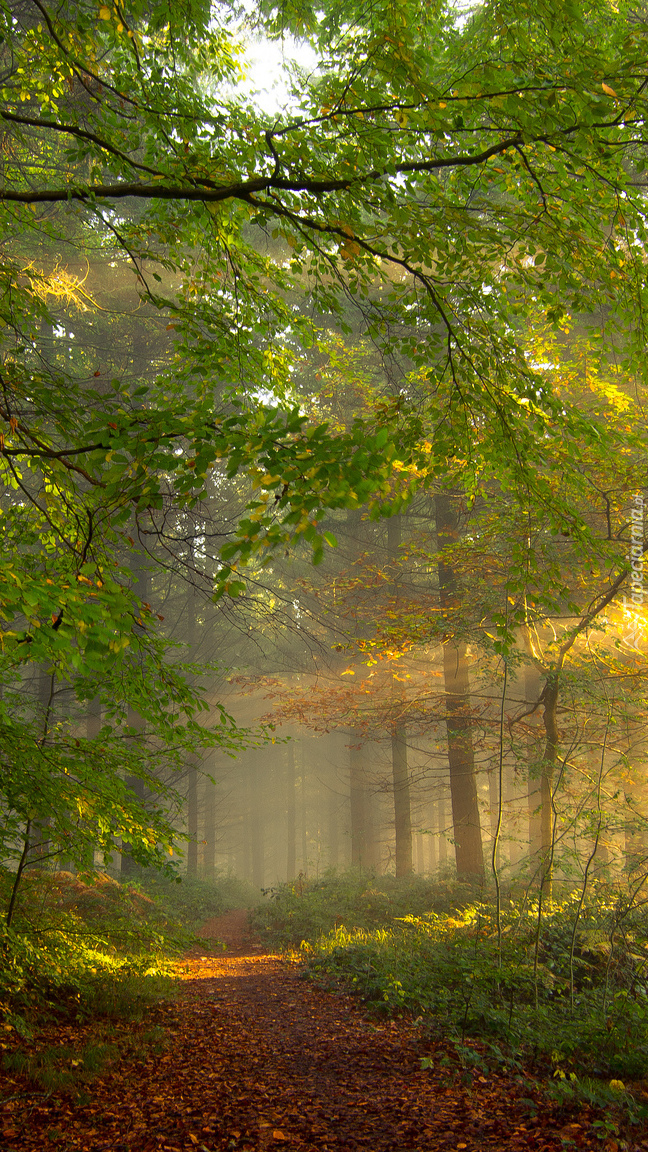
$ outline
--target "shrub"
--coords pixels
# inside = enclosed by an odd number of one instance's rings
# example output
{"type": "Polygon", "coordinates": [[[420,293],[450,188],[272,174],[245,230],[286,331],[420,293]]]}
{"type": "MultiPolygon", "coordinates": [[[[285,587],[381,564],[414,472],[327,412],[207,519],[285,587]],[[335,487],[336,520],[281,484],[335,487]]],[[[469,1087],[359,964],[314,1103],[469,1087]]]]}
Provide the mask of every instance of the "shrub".
{"type": "Polygon", "coordinates": [[[252,918],[253,927],[275,947],[298,948],[303,940],[312,941],[337,927],[368,930],[390,924],[399,917],[466,904],[475,897],[475,891],[468,885],[441,883],[416,875],[402,879],[387,875],[378,877],[358,870],[351,870],[343,873],[332,871],[317,879],[300,879],[268,890],[266,901],[255,909],[252,918]]]}
{"type": "Polygon", "coordinates": [[[539,1060],[548,1069],[560,1067],[609,1079],[638,1079],[648,1074],[648,912],[644,906],[633,907],[613,893],[600,892],[580,907],[578,892],[543,908],[539,923],[537,904],[524,899],[508,902],[500,912],[498,937],[496,908],[487,900],[470,900],[471,891],[415,877],[402,882],[390,877],[376,879],[353,873],[279,887],[255,916],[255,923],[273,943],[294,948],[301,944],[303,961],[310,976],[357,993],[374,1011],[407,1012],[423,1019],[427,1027],[462,1038],[479,1036],[497,1052],[539,1060]]]}

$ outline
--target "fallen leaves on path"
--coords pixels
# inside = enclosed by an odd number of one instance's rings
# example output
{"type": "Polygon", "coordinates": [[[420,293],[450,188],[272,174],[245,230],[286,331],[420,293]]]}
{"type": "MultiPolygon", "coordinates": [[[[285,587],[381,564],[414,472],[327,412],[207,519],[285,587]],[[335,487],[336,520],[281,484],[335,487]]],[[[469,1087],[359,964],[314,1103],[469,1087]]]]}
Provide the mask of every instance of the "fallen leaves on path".
{"type": "MultiPolygon", "coordinates": [[[[247,955],[188,959],[182,1000],[157,1007],[140,1026],[118,1024],[114,1038],[124,1052],[116,1065],[91,1081],[86,1098],[63,1092],[39,1097],[25,1079],[14,1073],[0,1076],[0,1146],[8,1152],[34,1152],[49,1148],[62,1152],[255,1152],[268,1149],[331,1152],[353,1149],[386,1152],[453,1150],[471,1152],[557,1152],[564,1149],[595,1150],[648,1149],[648,1142],[618,1143],[614,1138],[600,1139],[588,1108],[569,1114],[544,1099],[538,1086],[507,1073],[462,1072],[451,1045],[423,1041],[416,1027],[406,1021],[368,1022],[350,997],[330,994],[305,982],[295,968],[270,955],[247,955]],[[158,1052],[142,1047],[142,1039],[154,1026],[165,1031],[158,1052]],[[431,1059],[430,1070],[421,1070],[421,1056],[431,1059]]],[[[78,1046],[93,1029],[46,1028],[38,1044],[69,1044],[71,1031],[78,1046]]]]}

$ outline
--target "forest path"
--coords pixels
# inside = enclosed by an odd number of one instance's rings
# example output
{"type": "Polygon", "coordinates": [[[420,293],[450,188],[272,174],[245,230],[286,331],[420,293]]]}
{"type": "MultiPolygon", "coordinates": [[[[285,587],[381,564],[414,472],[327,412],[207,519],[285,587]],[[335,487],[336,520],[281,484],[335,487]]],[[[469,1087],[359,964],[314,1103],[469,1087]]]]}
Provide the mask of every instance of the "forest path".
{"type": "Polygon", "coordinates": [[[331,994],[303,980],[293,966],[263,952],[247,932],[245,914],[229,914],[204,926],[203,936],[224,939],[229,951],[218,955],[187,957],[183,998],[157,1007],[141,1026],[119,1025],[119,1037],[160,1026],[165,1032],[159,1052],[135,1047],[110,1073],[92,1078],[85,1103],[65,1094],[13,1103],[0,1120],[0,1146],[12,1152],[49,1148],[85,1152],[260,1152],[267,1149],[324,1152],[365,1149],[370,1152],[433,1152],[457,1149],[467,1152],[557,1152],[564,1149],[648,1149],[648,1144],[598,1140],[587,1108],[569,1116],[542,1099],[532,1082],[478,1070],[463,1078],[450,1045],[426,1043],[408,1020],[369,1022],[351,997],[331,994]],[[419,1061],[424,1054],[434,1057],[434,1069],[422,1072],[419,1061]]]}

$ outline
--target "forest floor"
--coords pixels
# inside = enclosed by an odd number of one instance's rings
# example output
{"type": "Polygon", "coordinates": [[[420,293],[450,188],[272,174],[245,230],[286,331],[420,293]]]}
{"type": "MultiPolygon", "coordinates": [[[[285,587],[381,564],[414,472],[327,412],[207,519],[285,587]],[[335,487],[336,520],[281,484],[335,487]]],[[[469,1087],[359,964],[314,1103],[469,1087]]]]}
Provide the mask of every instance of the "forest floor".
{"type": "MultiPolygon", "coordinates": [[[[245,912],[233,912],[206,924],[201,936],[225,941],[227,951],[203,957],[195,948],[185,961],[183,996],[152,1009],[141,1024],[117,1022],[113,1029],[116,1056],[112,1065],[72,1091],[39,1092],[23,1074],[0,1072],[0,1147],[7,1152],[55,1150],[62,1152],[260,1152],[267,1149],[327,1152],[356,1149],[377,1152],[460,1150],[467,1152],[554,1152],[571,1149],[612,1152],[648,1150],[648,1134],[635,1131],[624,1139],[604,1132],[601,1113],[584,1106],[567,1111],[545,1097],[538,1082],[509,1071],[462,1070],[452,1044],[427,1040],[408,1019],[370,1021],[351,997],[329,993],[303,980],[294,966],[268,954],[248,935],[245,912]],[[421,1057],[433,1058],[432,1069],[421,1071],[421,1057]]],[[[39,1048],[64,1052],[92,1042],[94,1024],[46,1026],[35,1041],[39,1048]]]]}

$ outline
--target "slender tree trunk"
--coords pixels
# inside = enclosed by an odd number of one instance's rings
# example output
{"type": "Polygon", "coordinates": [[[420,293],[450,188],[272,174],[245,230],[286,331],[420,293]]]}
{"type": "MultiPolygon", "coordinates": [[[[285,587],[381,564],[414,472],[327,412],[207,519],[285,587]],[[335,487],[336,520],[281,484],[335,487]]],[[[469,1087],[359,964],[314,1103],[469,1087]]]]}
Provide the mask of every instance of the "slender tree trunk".
{"type": "Polygon", "coordinates": [[[289,884],[295,877],[297,873],[296,861],[297,857],[296,834],[296,777],[294,744],[292,740],[286,745],[285,752],[286,773],[285,777],[286,797],[286,879],[289,884]]]}
{"type": "Polygon", "coordinates": [[[498,823],[498,819],[500,800],[498,785],[498,776],[496,770],[489,770],[488,775],[489,809],[489,820],[491,839],[495,838],[498,823]]]}
{"type": "Polygon", "coordinates": [[[359,734],[356,738],[359,742],[350,745],[350,805],[351,827],[351,865],[362,869],[367,867],[367,810],[364,745],[359,734]]]}
{"type": "Polygon", "coordinates": [[[327,783],[326,803],[327,821],[328,863],[331,868],[337,868],[340,862],[340,839],[341,799],[338,789],[338,779],[332,763],[337,763],[337,756],[331,754],[337,751],[337,741],[334,746],[331,737],[324,737],[320,742],[322,761],[322,770],[327,783]]]}
{"type": "Polygon", "coordinates": [[[429,815],[429,835],[427,836],[428,852],[428,865],[427,870],[431,875],[435,872],[438,865],[438,846],[439,838],[436,833],[437,817],[437,806],[433,801],[428,803],[427,808],[429,815]]]}
{"type": "MultiPolygon", "coordinates": [[[[199,771],[202,758],[190,752],[187,756],[186,767],[187,784],[186,793],[187,819],[187,831],[189,838],[187,845],[186,856],[187,876],[198,877],[199,800],[199,771]]],[[[185,610],[186,614],[186,631],[185,635],[190,661],[196,662],[198,658],[199,634],[198,609],[198,591],[193,579],[187,590],[185,610]]],[[[189,545],[189,572],[195,565],[193,545],[189,545]]]]}
{"type": "Polygon", "coordinates": [[[440,797],[437,803],[437,819],[438,835],[437,839],[438,849],[438,860],[439,868],[443,867],[447,864],[448,848],[446,834],[446,803],[444,797],[440,797]]]}
{"type": "MultiPolygon", "coordinates": [[[[509,762],[505,767],[505,804],[507,815],[508,837],[508,856],[509,866],[514,869],[525,854],[525,845],[521,844],[522,831],[520,827],[521,816],[520,799],[518,780],[514,766],[509,762]]],[[[526,829],[526,818],[524,824],[526,829]]]]}
{"type": "Polygon", "coordinates": [[[541,886],[546,898],[552,897],[553,872],[553,784],[555,768],[557,762],[559,737],[557,723],[557,706],[559,691],[559,674],[552,674],[547,680],[545,687],[543,720],[545,728],[545,746],[540,780],[541,816],[541,886]]]}
{"type": "Polygon", "coordinates": [[[250,839],[251,859],[251,878],[254,885],[259,888],[263,888],[265,880],[265,862],[264,823],[262,815],[262,809],[263,799],[260,788],[260,774],[254,751],[249,760],[248,774],[249,790],[249,819],[248,823],[250,839]]]}
{"type": "Polygon", "coordinates": [[[31,844],[31,821],[27,819],[23,842],[23,849],[14,880],[6,915],[6,928],[10,927],[14,916],[17,897],[24,870],[27,865],[31,844]]]}
{"type": "MultiPolygon", "coordinates": [[[[475,771],[469,680],[466,643],[458,639],[452,643],[447,640],[443,647],[445,703],[451,799],[457,873],[459,879],[483,882],[484,872],[481,827],[475,771]]],[[[444,549],[456,542],[458,534],[458,518],[453,508],[450,496],[444,493],[435,496],[437,543],[439,552],[438,567],[440,602],[442,611],[448,614],[456,612],[460,601],[460,592],[457,578],[453,569],[443,558],[444,549]]]]}
{"type": "MultiPolygon", "coordinates": [[[[88,740],[93,740],[98,737],[101,729],[102,713],[101,697],[98,695],[93,698],[88,700],[87,704],[85,725],[86,729],[86,736],[88,740]]],[[[93,863],[95,866],[100,865],[105,865],[105,860],[99,851],[95,850],[93,854],[93,863]]],[[[74,871],[74,866],[71,861],[66,864],[70,871],[74,871]]]]}
{"type": "Polygon", "coordinates": [[[202,874],[206,880],[214,880],[216,873],[215,861],[216,847],[216,786],[211,778],[206,778],[205,785],[204,847],[203,864],[202,874]]]}
{"type": "MultiPolygon", "coordinates": [[[[39,740],[39,747],[42,754],[52,722],[54,709],[54,694],[56,682],[55,672],[45,667],[40,667],[38,675],[38,698],[40,715],[41,733],[39,740]]],[[[50,862],[51,843],[49,837],[49,821],[47,817],[42,817],[31,822],[31,838],[28,852],[23,867],[46,868],[50,862]]]]}
{"type": "MultiPolygon", "coordinates": [[[[538,727],[540,715],[539,709],[527,718],[529,729],[526,741],[528,772],[528,832],[530,869],[532,877],[536,872],[541,872],[542,843],[541,799],[540,772],[541,754],[538,727]]],[[[527,707],[531,707],[540,699],[540,672],[534,664],[528,664],[525,669],[525,697],[527,707]]]]}
{"type": "MultiPolygon", "coordinates": [[[[395,855],[396,877],[402,877],[413,872],[412,844],[411,800],[407,751],[406,726],[402,720],[398,720],[392,729],[391,742],[392,764],[392,782],[394,802],[395,830],[395,855]]],[[[395,515],[388,520],[388,558],[396,574],[402,536],[400,515],[395,515]]],[[[391,585],[391,595],[397,607],[399,597],[398,579],[395,575],[391,585]]],[[[392,695],[397,708],[396,691],[397,681],[392,674],[392,695]]]]}
{"type": "Polygon", "coordinates": [[[97,738],[101,729],[102,711],[101,700],[100,696],[96,696],[88,701],[86,715],[86,737],[91,740],[97,738]]]}
{"type": "MultiPolygon", "coordinates": [[[[133,574],[135,590],[137,595],[141,601],[147,602],[149,598],[150,580],[149,572],[144,565],[142,555],[134,553],[131,560],[131,570],[133,574]]],[[[146,736],[146,726],[143,717],[129,705],[127,717],[127,724],[136,731],[135,743],[141,745],[143,752],[146,736]]],[[[121,859],[121,876],[126,879],[136,877],[139,873],[139,866],[133,858],[128,843],[122,842],[121,859]]],[[[136,776],[131,776],[126,778],[126,784],[142,803],[145,799],[145,785],[143,780],[136,776]]]]}
{"type": "Polygon", "coordinates": [[[187,767],[187,831],[189,838],[186,855],[187,875],[196,878],[198,874],[198,846],[199,824],[198,781],[198,773],[195,764],[188,762],[187,767]]]}
{"type": "Polygon", "coordinates": [[[395,860],[397,877],[402,877],[411,873],[413,869],[410,788],[405,725],[397,725],[392,734],[391,740],[395,823],[395,860]]]}
{"type": "Polygon", "coordinates": [[[309,838],[308,834],[309,830],[308,819],[308,793],[306,783],[304,747],[303,742],[300,739],[299,746],[300,784],[300,813],[301,835],[301,851],[302,865],[301,870],[304,876],[308,876],[309,870],[309,838]]]}
{"type": "Polygon", "coordinates": [[[474,761],[469,679],[465,644],[460,643],[454,649],[448,644],[444,644],[444,680],[453,831],[458,879],[483,882],[484,873],[481,829],[474,761]]]}

